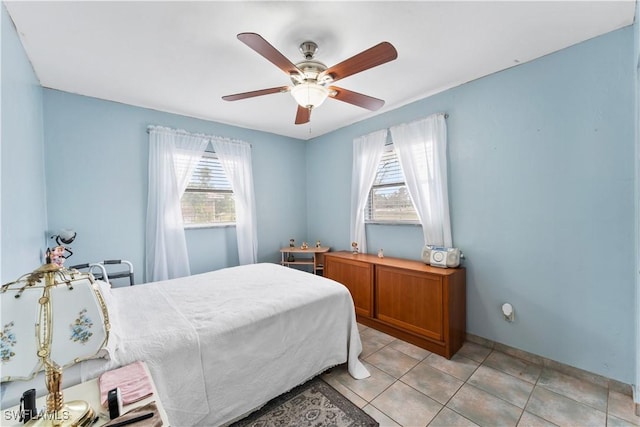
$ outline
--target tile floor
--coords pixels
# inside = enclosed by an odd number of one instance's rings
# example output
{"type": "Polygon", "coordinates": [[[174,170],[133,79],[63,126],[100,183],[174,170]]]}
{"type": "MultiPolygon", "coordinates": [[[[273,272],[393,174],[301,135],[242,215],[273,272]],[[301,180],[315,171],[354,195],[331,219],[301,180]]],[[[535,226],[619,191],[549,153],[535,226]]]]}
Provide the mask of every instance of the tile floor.
{"type": "Polygon", "coordinates": [[[323,379],[377,420],[381,426],[555,426],[640,426],[640,418],[634,414],[632,398],[624,394],[503,353],[471,342],[466,342],[460,351],[450,360],[365,326],[359,325],[363,346],[362,360],[372,374],[368,379],[354,380],[342,365],[323,374],[323,379]]]}

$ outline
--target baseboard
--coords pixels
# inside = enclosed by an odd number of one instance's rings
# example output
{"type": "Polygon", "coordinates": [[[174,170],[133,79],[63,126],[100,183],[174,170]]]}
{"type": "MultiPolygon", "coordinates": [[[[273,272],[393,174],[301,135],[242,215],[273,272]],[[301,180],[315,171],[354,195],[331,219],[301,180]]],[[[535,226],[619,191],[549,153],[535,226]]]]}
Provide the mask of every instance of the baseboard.
{"type": "MultiPolygon", "coordinates": [[[[631,385],[565,364],[531,353],[471,334],[467,333],[466,337],[468,341],[496,350],[541,366],[550,368],[567,375],[580,379],[585,380],[597,385],[602,386],[614,391],[633,397],[633,388],[631,385]]],[[[635,407],[636,414],[640,416],[640,404],[636,402],[635,407]]]]}

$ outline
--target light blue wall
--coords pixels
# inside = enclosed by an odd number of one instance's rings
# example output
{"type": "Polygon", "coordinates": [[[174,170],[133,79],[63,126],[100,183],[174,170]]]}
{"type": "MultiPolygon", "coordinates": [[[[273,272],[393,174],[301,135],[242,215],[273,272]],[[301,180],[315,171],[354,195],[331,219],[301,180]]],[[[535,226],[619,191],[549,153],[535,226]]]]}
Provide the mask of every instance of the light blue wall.
{"type": "MultiPolygon", "coordinates": [[[[44,98],[47,180],[52,183],[48,188],[48,208],[50,229],[69,227],[76,229],[79,235],[72,246],[75,254],[67,262],[73,264],[112,258],[128,259],[134,263],[139,279],[143,279],[145,221],[147,198],[148,144],[147,125],[155,124],[244,140],[252,144],[253,168],[258,216],[258,260],[263,261],[279,261],[279,248],[288,241],[289,236],[304,234],[306,227],[305,180],[289,181],[291,165],[304,164],[305,147],[303,142],[275,135],[52,90],[44,90],[44,98]]],[[[191,230],[186,231],[192,273],[198,273],[238,264],[235,227],[191,230]]]]}
{"type": "Polygon", "coordinates": [[[38,267],[41,263],[41,253],[45,247],[47,223],[44,165],[42,90],[4,5],[1,6],[1,90],[1,189],[1,257],[0,278],[3,284],[38,267]]]}
{"type": "Polygon", "coordinates": [[[634,82],[635,104],[635,166],[636,170],[635,181],[635,201],[636,205],[635,220],[635,224],[636,228],[635,233],[635,246],[636,250],[635,255],[635,264],[636,293],[635,297],[636,317],[635,346],[636,344],[636,368],[634,401],[640,405],[640,23],[638,19],[640,12],[640,3],[636,1],[635,18],[633,27],[634,31],[634,54],[635,78],[634,82]]]}
{"type": "MultiPolygon", "coordinates": [[[[307,150],[308,182],[308,234],[338,249],[348,249],[352,140],[360,135],[439,112],[449,112],[449,189],[454,243],[467,255],[467,332],[629,383],[635,382],[634,170],[634,88],[633,29],[628,27],[542,58],[469,83],[310,141],[307,150]],[[516,319],[513,323],[503,321],[499,306],[508,301],[515,307],[516,319]]],[[[369,252],[383,247],[386,255],[418,259],[423,242],[420,227],[368,225],[369,252]]]]}

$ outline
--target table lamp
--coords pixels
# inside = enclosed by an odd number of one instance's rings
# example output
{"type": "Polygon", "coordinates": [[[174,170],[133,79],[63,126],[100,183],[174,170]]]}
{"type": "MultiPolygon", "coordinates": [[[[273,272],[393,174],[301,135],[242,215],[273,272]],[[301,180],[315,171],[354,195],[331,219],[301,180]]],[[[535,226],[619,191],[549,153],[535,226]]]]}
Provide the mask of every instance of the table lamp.
{"type": "Polygon", "coordinates": [[[63,370],[81,361],[97,356],[108,342],[110,325],[106,304],[98,285],[90,274],[66,269],[47,260],[46,264],[13,282],[7,283],[0,288],[1,326],[0,337],[1,381],[29,380],[44,368],[47,391],[46,408],[24,425],[31,426],[90,426],[94,421],[95,413],[88,403],[80,400],[64,402],[62,390],[62,376],[63,370]]]}

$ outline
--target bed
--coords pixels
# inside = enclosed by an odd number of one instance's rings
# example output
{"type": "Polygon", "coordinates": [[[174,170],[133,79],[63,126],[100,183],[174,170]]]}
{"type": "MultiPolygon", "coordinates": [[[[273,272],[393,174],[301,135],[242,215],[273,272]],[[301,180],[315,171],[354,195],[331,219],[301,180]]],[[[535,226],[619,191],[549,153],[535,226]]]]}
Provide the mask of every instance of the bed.
{"type": "MultiPolygon", "coordinates": [[[[65,371],[65,386],[93,378],[107,370],[139,360],[147,363],[172,426],[223,425],[241,418],[270,400],[333,366],[346,363],[350,374],[358,380],[370,374],[357,358],[362,349],[351,296],[343,285],[325,278],[274,264],[262,263],[228,268],[178,279],[137,286],[111,289],[105,294],[113,326],[108,359],[96,359],[83,362],[65,371]]],[[[27,387],[26,383],[3,383],[3,407],[10,405],[27,387]]],[[[37,377],[33,386],[43,390],[45,381],[37,377]]]]}

